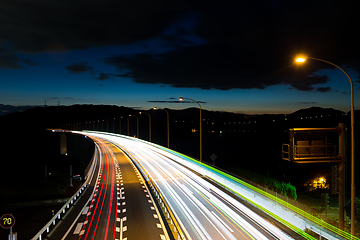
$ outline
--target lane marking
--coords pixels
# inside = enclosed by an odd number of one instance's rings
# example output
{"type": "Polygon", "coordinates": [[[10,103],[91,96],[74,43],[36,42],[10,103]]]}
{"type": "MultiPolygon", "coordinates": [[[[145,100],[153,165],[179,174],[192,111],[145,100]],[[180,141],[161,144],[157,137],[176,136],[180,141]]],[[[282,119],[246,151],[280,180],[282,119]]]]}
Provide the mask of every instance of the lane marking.
{"type": "Polygon", "coordinates": [[[73,233],[74,234],[79,234],[82,228],[83,224],[84,223],[78,223],[73,233]]]}
{"type": "Polygon", "coordinates": [[[219,219],[221,218],[214,213],[216,212],[211,211],[214,216],[227,228],[230,232],[235,232],[221,219],[219,219]]]}
{"type": "Polygon", "coordinates": [[[83,209],[82,214],[84,215],[85,213],[86,215],[89,209],[89,207],[87,207],[83,209]]]}

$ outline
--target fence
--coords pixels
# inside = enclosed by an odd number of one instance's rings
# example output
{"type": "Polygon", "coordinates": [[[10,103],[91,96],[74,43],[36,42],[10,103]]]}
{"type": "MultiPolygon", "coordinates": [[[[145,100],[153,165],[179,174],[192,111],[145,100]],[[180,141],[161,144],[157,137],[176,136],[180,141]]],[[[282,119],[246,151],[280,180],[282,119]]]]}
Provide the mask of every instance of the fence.
{"type": "Polygon", "coordinates": [[[33,240],[37,240],[35,239],[41,240],[44,233],[47,235],[54,226],[61,221],[61,217],[65,215],[67,210],[69,210],[71,206],[73,206],[75,201],[76,201],[85,190],[91,180],[91,177],[88,177],[93,175],[95,168],[96,159],[97,151],[99,150],[96,149],[90,162],[85,172],[86,180],[83,184],[78,190],[63,206],[53,217],[32,239],[33,240]]]}

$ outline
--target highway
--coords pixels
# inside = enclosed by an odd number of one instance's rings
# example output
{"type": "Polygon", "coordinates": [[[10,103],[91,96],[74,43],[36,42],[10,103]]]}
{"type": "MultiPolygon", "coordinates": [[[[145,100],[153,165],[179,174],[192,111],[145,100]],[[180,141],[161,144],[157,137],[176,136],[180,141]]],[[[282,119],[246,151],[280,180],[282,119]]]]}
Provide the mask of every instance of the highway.
{"type": "Polygon", "coordinates": [[[88,189],[92,193],[82,196],[84,204],[78,203],[74,210],[64,217],[64,221],[53,231],[49,234],[51,239],[75,239],[79,240],[92,239],[115,239],[157,239],[162,240],[169,239],[168,233],[157,208],[141,175],[131,160],[116,146],[106,141],[92,136],[88,136],[93,139],[99,152],[98,163],[98,168],[92,181],[91,185],[88,189]]]}
{"type": "Polygon", "coordinates": [[[183,233],[183,239],[287,239],[301,239],[301,235],[287,233],[271,223],[273,220],[266,219],[253,211],[222,189],[212,182],[176,161],[177,156],[165,151],[157,147],[141,141],[135,141],[131,138],[122,137],[93,133],[81,133],[88,136],[105,139],[122,149],[140,166],[145,170],[155,183],[176,217],[183,233]]]}

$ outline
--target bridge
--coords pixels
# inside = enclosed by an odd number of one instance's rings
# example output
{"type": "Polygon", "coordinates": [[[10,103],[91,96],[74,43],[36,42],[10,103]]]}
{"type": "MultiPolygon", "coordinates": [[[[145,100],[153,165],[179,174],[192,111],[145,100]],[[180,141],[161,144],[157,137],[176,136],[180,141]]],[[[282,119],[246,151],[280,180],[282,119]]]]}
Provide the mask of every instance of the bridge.
{"type": "Polygon", "coordinates": [[[170,149],[139,139],[111,133],[88,131],[79,132],[73,131],[73,133],[82,134],[92,139],[96,146],[94,156],[87,170],[86,181],[80,189],[33,239],[141,239],[316,239],[308,233],[316,233],[323,239],[359,239],[317,218],[295,206],[231,175],[170,149]]]}

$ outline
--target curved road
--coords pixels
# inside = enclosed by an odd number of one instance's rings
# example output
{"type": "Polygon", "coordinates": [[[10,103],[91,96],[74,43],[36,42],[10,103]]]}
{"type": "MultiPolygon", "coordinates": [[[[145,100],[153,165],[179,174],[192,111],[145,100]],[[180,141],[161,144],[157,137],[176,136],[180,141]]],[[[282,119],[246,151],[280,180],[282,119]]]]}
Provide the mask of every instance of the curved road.
{"type": "MultiPolygon", "coordinates": [[[[100,137],[109,141],[121,148],[134,160],[146,170],[149,175],[156,183],[167,203],[171,208],[179,223],[186,239],[291,239],[295,239],[277,227],[268,220],[263,218],[258,214],[252,211],[237,200],[202,176],[183,166],[176,161],[177,156],[163,150],[153,145],[135,139],[94,133],[81,133],[86,135],[100,137]]],[[[302,238],[295,234],[291,234],[297,239],[302,238]]]]}
{"type": "MultiPolygon", "coordinates": [[[[130,159],[116,146],[106,141],[90,135],[99,150],[98,165],[98,170],[87,191],[93,191],[87,196],[84,194],[81,198],[87,198],[85,202],[82,206],[74,206],[78,210],[70,210],[69,216],[65,215],[64,220],[50,235],[51,239],[101,240],[108,239],[125,239],[129,240],[134,239],[157,239],[162,240],[169,239],[166,229],[158,210],[141,175],[130,159]],[[71,214],[75,219],[70,224],[71,214]]],[[[81,205],[80,200],[79,198],[77,205],[81,205]]]]}

